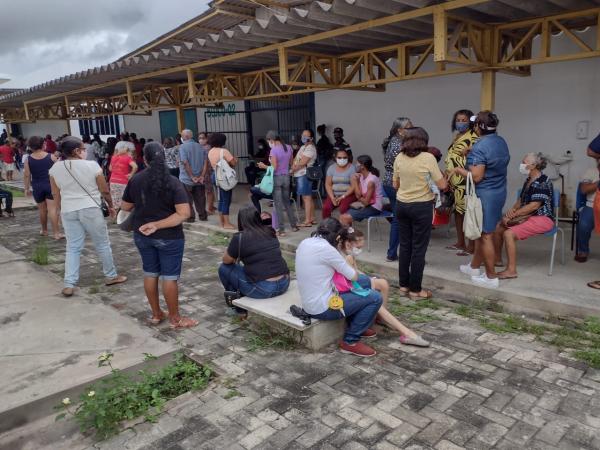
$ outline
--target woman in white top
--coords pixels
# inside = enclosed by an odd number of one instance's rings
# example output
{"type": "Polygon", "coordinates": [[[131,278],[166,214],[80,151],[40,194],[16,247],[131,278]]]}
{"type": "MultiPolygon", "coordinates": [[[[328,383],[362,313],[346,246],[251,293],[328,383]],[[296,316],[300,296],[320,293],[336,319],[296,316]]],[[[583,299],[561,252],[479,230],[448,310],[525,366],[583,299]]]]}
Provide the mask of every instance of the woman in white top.
{"type": "Polygon", "coordinates": [[[343,309],[336,308],[334,303],[333,277],[336,272],[349,280],[355,280],[363,288],[368,290],[371,286],[371,280],[364,275],[358,273],[344,258],[337,249],[337,245],[342,226],[338,220],[333,218],[328,218],[320,223],[316,232],[309,238],[301,242],[297,249],[295,262],[297,280],[303,308],[310,316],[322,320],[337,320],[345,317],[349,322],[339,349],[344,353],[349,353],[363,357],[374,356],[377,351],[359,341],[363,337],[373,337],[377,334],[368,328],[375,318],[382,304],[382,295],[377,291],[370,291],[365,297],[351,292],[339,294],[343,301],[343,309]]]}
{"type": "Polygon", "coordinates": [[[317,152],[314,143],[314,132],[309,129],[303,131],[301,139],[303,144],[297,153],[292,165],[292,170],[296,183],[296,190],[298,197],[302,196],[305,212],[305,221],[299,224],[300,227],[311,227],[316,224],[314,217],[314,205],[312,195],[312,182],[307,175],[307,168],[314,166],[317,156],[317,152]]]}
{"type": "Polygon", "coordinates": [[[53,198],[61,205],[61,216],[67,241],[66,250],[64,284],[63,295],[68,297],[72,296],[79,279],[80,254],[84,246],[86,233],[91,237],[102,262],[106,286],[125,282],[127,277],[118,275],[114,264],[106,225],[101,208],[101,201],[103,197],[108,206],[111,216],[115,216],[112,201],[106,181],[97,162],[85,160],[85,147],[80,139],[69,135],[60,142],[59,150],[66,159],[54,164],[49,173],[53,198]]]}

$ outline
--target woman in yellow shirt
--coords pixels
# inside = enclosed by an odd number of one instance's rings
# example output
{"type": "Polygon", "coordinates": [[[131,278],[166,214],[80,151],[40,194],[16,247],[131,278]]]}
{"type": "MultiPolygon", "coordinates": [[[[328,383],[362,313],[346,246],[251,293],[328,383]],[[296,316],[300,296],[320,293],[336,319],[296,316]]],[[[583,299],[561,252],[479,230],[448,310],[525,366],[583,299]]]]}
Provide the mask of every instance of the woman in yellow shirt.
{"type": "Polygon", "coordinates": [[[447,183],[438,166],[435,158],[428,150],[428,144],[429,136],[425,130],[417,127],[407,129],[404,138],[402,150],[394,162],[393,183],[397,191],[397,197],[395,213],[399,224],[400,237],[399,260],[399,280],[400,290],[413,299],[428,298],[432,296],[431,292],[422,288],[422,281],[426,252],[430,238],[432,225],[435,196],[430,187],[430,182],[435,183],[440,190],[447,190],[447,183]]]}
{"type": "Polygon", "coordinates": [[[463,108],[455,113],[452,122],[452,131],[456,133],[453,142],[449,147],[445,162],[449,186],[453,193],[454,199],[454,209],[457,240],[455,244],[446,248],[453,250],[458,250],[457,256],[465,256],[473,253],[474,245],[473,241],[466,244],[463,228],[463,224],[465,211],[465,195],[466,181],[464,177],[454,171],[455,167],[464,169],[466,164],[466,157],[472,146],[478,138],[477,134],[473,131],[473,123],[470,122],[470,117],[473,116],[473,112],[463,108]]]}

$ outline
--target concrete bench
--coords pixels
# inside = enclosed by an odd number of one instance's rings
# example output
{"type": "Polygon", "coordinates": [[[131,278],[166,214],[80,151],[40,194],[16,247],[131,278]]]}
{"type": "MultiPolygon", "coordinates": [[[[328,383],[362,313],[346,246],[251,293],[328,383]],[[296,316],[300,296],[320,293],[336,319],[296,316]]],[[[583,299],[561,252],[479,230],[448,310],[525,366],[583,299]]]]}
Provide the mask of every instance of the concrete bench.
{"type": "Polygon", "coordinates": [[[294,330],[300,332],[301,344],[316,351],[332,343],[337,342],[342,338],[345,328],[345,320],[327,321],[312,319],[311,324],[307,326],[299,319],[293,316],[290,311],[290,306],[294,305],[301,306],[301,300],[296,280],[292,280],[287,292],[280,296],[267,299],[255,299],[244,297],[234,300],[233,304],[248,311],[248,320],[260,319],[271,327],[283,332],[294,330]]]}

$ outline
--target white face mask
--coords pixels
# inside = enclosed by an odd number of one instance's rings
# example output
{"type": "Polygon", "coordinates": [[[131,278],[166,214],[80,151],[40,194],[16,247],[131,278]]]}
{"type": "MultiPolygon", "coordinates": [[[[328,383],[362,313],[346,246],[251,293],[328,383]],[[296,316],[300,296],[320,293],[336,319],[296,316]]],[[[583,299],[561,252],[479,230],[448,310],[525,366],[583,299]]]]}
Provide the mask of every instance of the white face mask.
{"type": "Polygon", "coordinates": [[[348,163],[348,159],[346,158],[337,158],[336,161],[339,166],[343,167],[347,165],[348,163]]]}
{"type": "Polygon", "coordinates": [[[530,169],[527,168],[527,164],[521,163],[519,166],[519,172],[524,175],[529,175],[530,173],[530,169]]]}
{"type": "Polygon", "coordinates": [[[362,249],[357,247],[353,247],[351,251],[351,253],[353,256],[357,256],[361,254],[362,253],[362,249]]]}
{"type": "Polygon", "coordinates": [[[269,147],[272,148],[274,147],[275,143],[273,142],[268,142],[269,147]]]}

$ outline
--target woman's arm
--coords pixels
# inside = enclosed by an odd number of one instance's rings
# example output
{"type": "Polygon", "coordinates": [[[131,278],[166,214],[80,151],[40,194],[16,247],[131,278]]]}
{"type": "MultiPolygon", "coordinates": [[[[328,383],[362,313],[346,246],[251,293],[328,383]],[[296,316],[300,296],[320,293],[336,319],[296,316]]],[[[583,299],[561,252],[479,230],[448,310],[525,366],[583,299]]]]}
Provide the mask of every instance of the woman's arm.
{"type": "Polygon", "coordinates": [[[333,186],[333,180],[332,182],[333,177],[328,175],[327,177],[326,175],[325,188],[328,196],[334,203],[335,205],[335,198],[332,186],[333,186]]]}
{"type": "Polygon", "coordinates": [[[51,190],[53,198],[56,204],[60,209],[61,203],[61,199],[60,190],[52,176],[48,177],[50,178],[51,190]]]}
{"type": "Polygon", "coordinates": [[[135,205],[134,203],[127,202],[123,200],[122,199],[120,209],[125,211],[129,211],[133,210],[135,205]]]}
{"type": "Polygon", "coordinates": [[[128,179],[131,179],[138,169],[138,165],[133,161],[130,162],[131,171],[127,176],[128,179]]]}
{"type": "MultiPolygon", "coordinates": [[[[475,165],[477,166],[472,166],[470,171],[473,177],[474,184],[477,184],[483,180],[485,174],[485,170],[486,166],[484,165],[475,165]]],[[[453,171],[458,174],[466,178],[468,175],[469,171],[464,168],[457,167],[453,171]]]]}
{"type": "Polygon", "coordinates": [[[26,197],[31,195],[30,189],[31,183],[31,175],[29,165],[29,158],[25,161],[24,170],[24,187],[26,197]]]}
{"type": "Polygon", "coordinates": [[[234,264],[236,261],[236,259],[229,255],[227,251],[228,250],[226,250],[222,258],[222,260],[223,264],[227,265],[234,264]]]}
{"type": "Polygon", "coordinates": [[[310,162],[311,158],[307,156],[302,156],[300,160],[298,162],[294,162],[291,167],[292,171],[292,172],[296,172],[300,170],[305,167],[307,167],[309,162],[310,162]]]}
{"type": "MultiPolygon", "coordinates": [[[[375,194],[375,189],[376,187],[374,182],[370,181],[368,184],[367,190],[365,194],[363,196],[362,192],[359,198],[357,195],[357,197],[361,203],[365,206],[369,206],[370,205],[375,194]]],[[[359,191],[360,193],[360,188],[359,191]]]]}
{"type": "Polygon", "coordinates": [[[101,194],[108,206],[111,217],[114,217],[114,213],[115,213],[112,200],[108,186],[105,178],[102,173],[101,173],[96,176],[96,183],[101,194]]]}
{"type": "Polygon", "coordinates": [[[179,225],[184,221],[190,217],[190,208],[188,203],[181,204],[176,204],[175,207],[176,212],[166,218],[158,221],[146,223],[139,228],[140,232],[145,235],[148,236],[160,229],[171,228],[175,227],[179,225]]]}
{"type": "Polygon", "coordinates": [[[598,189],[598,183],[595,183],[592,182],[588,183],[583,183],[580,185],[580,189],[582,193],[587,195],[596,192],[598,189]]]}

